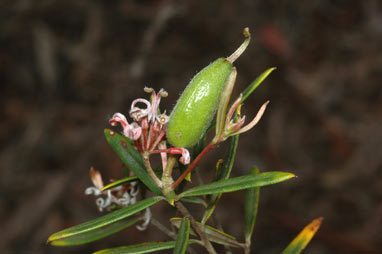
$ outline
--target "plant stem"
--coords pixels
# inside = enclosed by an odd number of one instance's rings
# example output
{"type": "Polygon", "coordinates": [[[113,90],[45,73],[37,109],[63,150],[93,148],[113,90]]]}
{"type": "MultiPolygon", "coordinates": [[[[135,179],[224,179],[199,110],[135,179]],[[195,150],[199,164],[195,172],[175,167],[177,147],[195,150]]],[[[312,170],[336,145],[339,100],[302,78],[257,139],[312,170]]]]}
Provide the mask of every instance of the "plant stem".
{"type": "Polygon", "coordinates": [[[158,187],[162,188],[162,184],[163,185],[161,181],[156,175],[152,168],[149,160],[149,156],[146,154],[144,154],[143,157],[145,166],[147,170],[147,171],[151,177],[155,182],[158,186],[158,187]]]}
{"type": "Polygon", "coordinates": [[[210,144],[206,146],[202,152],[195,158],[189,166],[186,171],[183,172],[183,173],[176,181],[172,186],[173,191],[183,180],[191,171],[199,162],[211,149],[215,147],[216,144],[212,143],[210,143],[210,144]]]}
{"type": "Polygon", "coordinates": [[[153,226],[154,226],[159,230],[168,236],[173,239],[176,239],[176,233],[172,231],[166,227],[164,225],[154,218],[151,218],[151,221],[150,221],[153,226]]]}
{"type": "Polygon", "coordinates": [[[163,181],[166,178],[171,178],[172,180],[172,174],[173,168],[176,162],[177,158],[175,156],[171,155],[168,159],[167,161],[167,165],[165,169],[164,170],[162,178],[163,181]]]}
{"type": "MultiPolygon", "coordinates": [[[[150,223],[154,226],[159,230],[171,238],[175,240],[176,240],[177,236],[175,232],[169,229],[157,220],[155,218],[151,218],[151,219],[150,223]]],[[[191,246],[187,246],[187,252],[188,252],[192,254],[197,254],[197,253],[191,246]]]]}
{"type": "Polygon", "coordinates": [[[249,246],[246,242],[244,249],[244,254],[250,254],[250,244],[249,246]]]}
{"type": "Polygon", "coordinates": [[[173,168],[177,160],[177,158],[173,155],[172,155],[168,158],[166,167],[164,170],[161,181],[162,181],[162,186],[163,184],[162,191],[163,195],[165,196],[170,204],[173,205],[175,193],[173,189],[172,188],[173,181],[172,174],[173,168]]]}
{"type": "MultiPolygon", "coordinates": [[[[220,231],[224,232],[223,227],[219,219],[216,215],[215,213],[212,214],[212,218],[214,222],[214,223],[220,231]]],[[[232,254],[232,252],[229,246],[228,245],[224,245],[225,251],[226,249],[226,254],[232,254]]]]}
{"type": "Polygon", "coordinates": [[[192,227],[194,229],[201,239],[204,245],[204,246],[208,252],[208,253],[212,254],[216,254],[216,252],[214,248],[208,239],[204,231],[203,227],[200,226],[189,212],[185,206],[179,201],[175,202],[175,204],[176,208],[177,206],[178,211],[182,213],[182,215],[189,219],[192,227]]]}

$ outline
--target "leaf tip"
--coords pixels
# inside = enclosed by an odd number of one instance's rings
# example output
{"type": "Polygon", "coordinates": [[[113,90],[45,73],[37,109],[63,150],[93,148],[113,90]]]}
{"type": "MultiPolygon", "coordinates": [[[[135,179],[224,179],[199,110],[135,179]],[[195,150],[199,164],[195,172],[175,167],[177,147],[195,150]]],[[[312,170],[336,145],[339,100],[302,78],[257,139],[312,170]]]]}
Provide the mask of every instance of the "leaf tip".
{"type": "Polygon", "coordinates": [[[104,133],[107,137],[110,136],[114,136],[115,134],[116,133],[112,130],[107,128],[105,130],[104,128],[104,133]]]}
{"type": "Polygon", "coordinates": [[[47,246],[48,245],[56,246],[55,241],[59,240],[62,236],[63,235],[57,235],[57,233],[55,233],[50,236],[49,237],[46,242],[47,246]]]}
{"type": "Polygon", "coordinates": [[[56,240],[55,234],[53,234],[50,236],[49,237],[46,242],[46,244],[51,244],[52,241],[56,240]]]}
{"type": "Polygon", "coordinates": [[[256,166],[255,166],[251,168],[250,171],[251,174],[259,174],[260,172],[259,168],[256,166]]]}
{"type": "Polygon", "coordinates": [[[309,225],[309,230],[313,232],[316,232],[320,227],[322,223],[324,218],[322,217],[321,217],[314,219],[309,225]]]}
{"type": "Polygon", "coordinates": [[[306,245],[310,240],[316,233],[320,227],[323,221],[323,217],[318,217],[320,218],[317,218],[312,221],[305,227],[301,233],[301,236],[306,238],[306,245]]]}

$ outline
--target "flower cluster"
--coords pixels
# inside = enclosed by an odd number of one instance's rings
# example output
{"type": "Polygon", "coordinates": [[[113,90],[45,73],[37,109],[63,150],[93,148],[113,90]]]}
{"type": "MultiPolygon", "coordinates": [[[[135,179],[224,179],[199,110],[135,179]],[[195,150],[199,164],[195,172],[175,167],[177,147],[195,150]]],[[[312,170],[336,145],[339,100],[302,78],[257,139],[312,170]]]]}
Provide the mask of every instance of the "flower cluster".
{"type": "MultiPolygon", "coordinates": [[[[115,113],[109,121],[112,126],[122,125],[123,130],[123,134],[128,138],[134,141],[135,148],[146,158],[152,154],[160,153],[162,161],[163,170],[165,170],[167,163],[167,153],[172,154],[181,154],[179,161],[183,164],[190,164],[190,155],[188,150],[184,148],[174,148],[176,147],[167,148],[166,139],[166,125],[169,119],[165,111],[160,114],[159,106],[161,98],[168,95],[166,91],[162,88],[157,94],[152,88],[144,87],[145,92],[151,93],[151,102],[145,99],[140,98],[133,101],[129,113],[130,116],[133,121],[129,123],[126,117],[120,113],[115,113]]],[[[109,190],[103,191],[103,182],[99,172],[91,168],[90,175],[94,186],[90,187],[85,190],[85,194],[89,195],[92,194],[98,197],[96,203],[100,211],[106,209],[110,210],[116,207],[123,207],[136,202],[136,195],[139,193],[135,182],[131,182],[129,186],[123,185],[115,187],[109,190]]],[[[147,211],[144,218],[146,222],[150,216],[150,211],[147,211]]],[[[161,186],[159,179],[157,184],[161,186]]]]}
{"type": "MultiPolygon", "coordinates": [[[[126,184],[120,185],[113,188],[107,190],[103,190],[104,188],[102,177],[99,171],[97,171],[92,168],[90,170],[90,177],[92,181],[94,186],[88,187],[85,191],[85,195],[92,195],[97,196],[96,203],[100,212],[101,212],[105,209],[108,211],[118,208],[124,207],[135,204],[137,202],[136,197],[139,193],[139,191],[136,180],[126,184]]],[[[141,225],[137,225],[136,228],[141,231],[145,230],[150,222],[152,216],[150,208],[146,208],[144,213],[141,218],[142,222],[143,221],[141,225]]]]}
{"type": "Polygon", "coordinates": [[[184,164],[188,164],[190,161],[190,155],[187,149],[183,148],[171,148],[167,149],[166,141],[164,140],[166,132],[166,125],[169,119],[165,111],[160,114],[159,106],[161,97],[167,97],[167,93],[163,88],[157,93],[151,88],[145,87],[144,91],[151,94],[151,102],[145,99],[140,98],[135,100],[132,102],[129,114],[133,121],[130,125],[125,116],[120,113],[115,113],[109,122],[112,126],[116,126],[118,123],[122,126],[124,135],[133,140],[136,148],[141,152],[144,157],[156,153],[161,153],[163,170],[166,166],[167,158],[167,153],[174,154],[181,154],[179,161],[184,164]],[[138,104],[145,105],[142,109],[138,104]]]}
{"type": "Polygon", "coordinates": [[[98,207],[99,211],[107,210],[111,210],[117,207],[124,207],[136,203],[136,197],[139,192],[137,186],[137,182],[134,181],[129,183],[129,185],[126,184],[118,186],[108,190],[103,190],[104,186],[102,178],[100,173],[92,168],[90,170],[90,177],[92,181],[94,186],[88,187],[85,191],[85,195],[93,195],[97,196],[96,203],[98,207]]]}

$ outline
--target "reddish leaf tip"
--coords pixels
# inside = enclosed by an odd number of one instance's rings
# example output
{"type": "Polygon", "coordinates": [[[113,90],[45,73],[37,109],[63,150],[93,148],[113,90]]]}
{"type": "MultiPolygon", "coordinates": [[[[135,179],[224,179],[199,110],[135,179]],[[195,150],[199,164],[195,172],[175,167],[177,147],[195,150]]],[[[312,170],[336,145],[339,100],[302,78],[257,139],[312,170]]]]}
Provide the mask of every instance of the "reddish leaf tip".
{"type": "Polygon", "coordinates": [[[317,230],[321,225],[323,221],[324,218],[323,217],[319,217],[319,218],[314,219],[309,226],[309,230],[314,231],[314,232],[317,231],[317,230]]]}

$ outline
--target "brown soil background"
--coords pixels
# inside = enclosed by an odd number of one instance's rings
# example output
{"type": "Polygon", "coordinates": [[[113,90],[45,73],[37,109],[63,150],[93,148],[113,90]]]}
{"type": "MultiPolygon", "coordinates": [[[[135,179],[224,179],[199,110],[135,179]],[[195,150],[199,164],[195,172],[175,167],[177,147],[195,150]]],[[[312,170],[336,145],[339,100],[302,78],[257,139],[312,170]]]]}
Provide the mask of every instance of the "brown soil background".
{"type": "MultiPolygon", "coordinates": [[[[280,170],[294,172],[299,178],[284,183],[263,188],[253,242],[253,253],[279,253],[305,224],[317,217],[324,216],[324,224],[304,253],[381,253],[382,231],[382,113],[382,6],[379,0],[359,1],[330,0],[318,1],[214,1],[90,1],[2,0],[0,4],[0,196],[0,245],[3,253],[87,253],[104,248],[147,241],[169,239],[153,227],[142,233],[133,227],[108,238],[81,247],[61,248],[47,246],[45,242],[50,233],[100,216],[92,198],[83,194],[84,189],[91,185],[87,170],[92,166],[101,171],[105,179],[119,178],[121,164],[104,139],[103,129],[108,127],[108,118],[115,112],[127,113],[132,99],[145,96],[142,87],[165,88],[170,96],[162,101],[161,108],[170,111],[181,91],[196,72],[218,57],[230,55],[242,41],[241,30],[248,25],[254,37],[249,47],[236,63],[238,74],[235,97],[261,72],[272,66],[279,67],[257,90],[244,105],[244,112],[250,119],[262,103],[269,99],[271,103],[257,127],[241,136],[238,153],[233,172],[235,176],[246,174],[251,166],[258,165],[262,171],[280,170]]],[[[226,194],[217,208],[218,216],[227,232],[242,240],[244,192],[226,194]]],[[[200,167],[205,183],[211,178],[216,160],[224,156],[226,146],[222,145],[207,157],[200,167]]],[[[154,215],[165,224],[174,211],[164,204],[153,209],[154,215]]],[[[191,206],[197,213],[198,207],[191,206]]]]}

